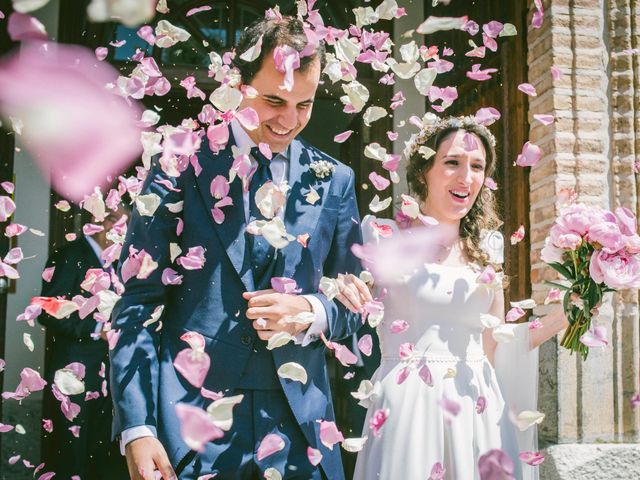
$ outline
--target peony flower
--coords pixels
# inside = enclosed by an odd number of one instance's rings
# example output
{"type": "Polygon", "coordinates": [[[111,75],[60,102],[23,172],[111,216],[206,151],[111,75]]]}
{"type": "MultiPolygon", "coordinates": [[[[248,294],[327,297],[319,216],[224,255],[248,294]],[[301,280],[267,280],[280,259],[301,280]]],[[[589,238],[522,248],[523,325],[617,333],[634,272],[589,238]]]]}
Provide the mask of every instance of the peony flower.
{"type": "Polygon", "coordinates": [[[590,276],[598,283],[604,282],[609,287],[613,289],[640,288],[640,261],[636,255],[632,255],[627,252],[622,250],[614,254],[607,253],[603,250],[594,252],[590,262],[589,268],[590,276]]]}
{"type": "Polygon", "coordinates": [[[550,234],[552,243],[557,247],[566,250],[576,250],[582,242],[582,238],[581,235],[556,223],[551,229],[550,234]]]}
{"type": "Polygon", "coordinates": [[[561,215],[555,224],[560,226],[565,230],[569,230],[581,236],[587,233],[589,227],[592,223],[592,219],[590,217],[588,208],[583,204],[572,204],[561,211],[561,215]]]}
{"type": "Polygon", "coordinates": [[[545,238],[545,245],[541,251],[541,259],[546,263],[563,263],[563,255],[564,251],[553,244],[550,237],[545,238]]]}
{"type": "Polygon", "coordinates": [[[602,247],[603,251],[610,254],[615,253],[625,247],[626,240],[620,229],[616,223],[608,222],[603,222],[591,226],[589,230],[588,235],[590,241],[599,243],[602,247]]]}

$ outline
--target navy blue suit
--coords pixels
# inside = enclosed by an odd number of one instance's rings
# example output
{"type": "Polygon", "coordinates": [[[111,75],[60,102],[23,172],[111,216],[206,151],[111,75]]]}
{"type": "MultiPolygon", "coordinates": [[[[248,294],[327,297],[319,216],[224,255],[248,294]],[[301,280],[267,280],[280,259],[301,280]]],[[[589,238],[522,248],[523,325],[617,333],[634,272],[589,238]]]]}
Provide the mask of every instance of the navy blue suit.
{"type": "MultiPolygon", "coordinates": [[[[93,339],[90,335],[96,331],[97,322],[90,316],[81,320],[76,312],[64,319],[57,319],[43,312],[37,319],[46,329],[52,340],[46,353],[45,375],[48,385],[44,393],[43,417],[52,420],[54,429],[50,434],[43,430],[43,460],[47,466],[47,470],[57,472],[56,478],[69,478],[73,475],[78,475],[82,478],[109,479],[127,478],[126,464],[115,442],[111,442],[112,403],[110,398],[104,396],[84,402],[84,394],[74,395],[71,400],[82,408],[74,421],[68,421],[61,411],[59,401],[54,398],[50,388],[53,383],[55,372],[73,362],[82,362],[85,366],[85,391],[100,392],[109,367],[107,341],[93,339]],[[75,438],[68,429],[73,425],[80,426],[80,438],[75,438]],[[106,369],[104,378],[99,375],[103,363],[106,369]]],[[[101,263],[86,239],[82,237],[76,241],[68,243],[51,255],[47,262],[47,267],[55,267],[54,274],[50,282],[42,282],[42,297],[64,296],[69,299],[78,294],[89,295],[80,288],[88,268],[101,268],[101,263]]]]}
{"type": "MultiPolygon", "coordinates": [[[[303,441],[302,452],[309,446],[321,450],[323,475],[333,480],[344,479],[338,444],[331,451],[319,442],[319,420],[334,420],[334,416],[325,361],[325,345],[319,340],[303,347],[291,343],[267,353],[274,370],[286,362],[297,362],[307,370],[307,383],[275,378],[278,391],[248,397],[235,409],[233,429],[195,457],[180,436],[180,425],[175,413],[175,404],[181,402],[204,408],[210,403],[175,370],[172,360],[188,345],[178,338],[187,331],[200,332],[206,339],[206,350],[212,362],[203,387],[230,395],[264,383],[260,376],[264,370],[249,360],[264,352],[264,346],[246,316],[247,303],[241,293],[255,290],[249,255],[245,247],[245,224],[241,182],[238,177],[229,185],[233,206],[224,208],[226,220],[217,225],[210,214],[216,200],[210,194],[210,182],[218,175],[228,176],[233,160],[231,152],[232,138],[226,148],[215,156],[204,144],[198,158],[203,171],[197,177],[191,166],[177,178],[168,177],[155,163],[148,176],[142,194],[155,193],[163,200],[152,218],[134,213],[123,250],[123,261],[131,245],[149,253],[159,266],[146,280],[132,279],[125,284],[126,292],[112,313],[113,328],[122,330],[119,340],[111,354],[113,399],[115,403],[114,435],[134,426],[147,425],[155,427],[174,467],[184,471],[180,478],[193,478],[206,473],[219,472],[219,478],[253,478],[233,468],[255,452],[255,446],[238,440],[253,429],[257,438],[269,432],[260,432],[261,402],[278,402],[275,415],[282,415],[283,436],[303,441]],[[179,271],[184,277],[182,285],[165,287],[159,278],[165,267],[180,268],[170,262],[169,243],[177,243],[183,251],[201,244],[206,250],[203,269],[179,271]],[[142,325],[158,305],[164,305],[162,330],[158,333],[154,324],[146,328],[142,325]],[[176,235],[177,218],[165,205],[184,201],[180,216],[185,225],[182,234],[176,235]]],[[[349,249],[353,243],[361,243],[360,224],[355,195],[353,171],[300,139],[294,139],[289,150],[289,191],[284,220],[287,232],[295,236],[306,233],[310,235],[307,249],[295,240],[281,250],[282,259],[277,275],[294,278],[304,294],[314,294],[325,306],[331,340],[348,337],[361,326],[361,318],[317,292],[321,276],[335,277],[340,272],[356,272],[360,265],[349,249]],[[327,160],[335,166],[333,174],[320,180],[308,166],[315,160],[327,160]],[[322,198],[313,205],[304,199],[312,186],[322,198]]],[[[286,478],[310,478],[302,473],[309,464],[305,454],[300,477],[279,468],[286,478]]]]}

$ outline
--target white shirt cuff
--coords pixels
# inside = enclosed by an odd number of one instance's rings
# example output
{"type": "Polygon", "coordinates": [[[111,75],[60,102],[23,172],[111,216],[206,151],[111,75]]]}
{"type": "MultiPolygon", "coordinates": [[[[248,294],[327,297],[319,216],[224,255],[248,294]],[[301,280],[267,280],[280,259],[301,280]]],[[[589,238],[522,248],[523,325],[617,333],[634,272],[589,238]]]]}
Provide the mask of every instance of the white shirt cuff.
{"type": "Polygon", "coordinates": [[[125,456],[125,448],[127,444],[139,438],[152,436],[153,437],[157,437],[156,427],[151,426],[142,425],[126,429],[121,433],[120,446],[120,451],[121,455],[125,456]]]}
{"type": "Polygon", "coordinates": [[[321,301],[313,295],[302,295],[310,304],[315,317],[315,319],[306,331],[297,335],[296,338],[296,343],[301,344],[303,347],[320,338],[320,333],[328,334],[328,321],[326,311],[321,301]]]}

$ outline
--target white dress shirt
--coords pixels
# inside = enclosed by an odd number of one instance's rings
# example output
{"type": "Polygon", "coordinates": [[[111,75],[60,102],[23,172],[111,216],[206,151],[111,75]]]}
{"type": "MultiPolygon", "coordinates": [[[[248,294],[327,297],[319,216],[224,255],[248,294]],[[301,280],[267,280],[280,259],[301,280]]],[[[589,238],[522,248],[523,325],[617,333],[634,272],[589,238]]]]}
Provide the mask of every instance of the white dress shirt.
{"type": "MultiPolygon", "coordinates": [[[[295,343],[305,346],[319,338],[321,332],[328,333],[328,322],[326,312],[323,303],[312,295],[302,295],[309,303],[316,318],[306,331],[296,336],[295,343]]],[[[289,155],[290,147],[287,150],[273,155],[270,164],[270,169],[274,183],[279,184],[288,179],[289,165],[289,155]]],[[[141,425],[124,430],[121,435],[120,447],[121,455],[125,454],[125,445],[138,438],[150,436],[158,437],[155,426],[141,425]]],[[[230,125],[237,148],[247,147],[252,148],[257,146],[237,120],[233,120],[230,125]]],[[[246,223],[248,223],[250,215],[249,191],[243,193],[243,204],[246,223]]],[[[276,214],[279,218],[284,218],[284,206],[276,214]]],[[[251,160],[254,165],[258,162],[250,155],[251,160]]]]}

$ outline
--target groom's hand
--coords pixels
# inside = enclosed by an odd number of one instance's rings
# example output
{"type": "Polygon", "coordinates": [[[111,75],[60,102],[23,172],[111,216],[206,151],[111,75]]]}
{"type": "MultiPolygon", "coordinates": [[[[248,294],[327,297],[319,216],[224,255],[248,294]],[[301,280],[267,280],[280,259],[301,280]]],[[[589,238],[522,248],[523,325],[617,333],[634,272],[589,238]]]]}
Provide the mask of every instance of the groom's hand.
{"type": "Polygon", "coordinates": [[[177,477],[170,463],[165,450],[159,440],[154,437],[142,437],[132,441],[126,445],[125,452],[129,473],[131,480],[155,480],[156,478],[154,471],[158,469],[164,480],[177,480],[177,477]]]}
{"type": "Polygon", "coordinates": [[[253,327],[257,332],[260,339],[267,340],[276,333],[281,332],[286,332],[294,336],[298,335],[308,329],[309,324],[303,324],[295,322],[289,322],[285,321],[285,317],[293,317],[303,312],[312,312],[312,305],[303,297],[298,295],[278,293],[271,289],[252,292],[244,292],[243,296],[248,302],[247,318],[253,321],[253,327]]]}

